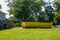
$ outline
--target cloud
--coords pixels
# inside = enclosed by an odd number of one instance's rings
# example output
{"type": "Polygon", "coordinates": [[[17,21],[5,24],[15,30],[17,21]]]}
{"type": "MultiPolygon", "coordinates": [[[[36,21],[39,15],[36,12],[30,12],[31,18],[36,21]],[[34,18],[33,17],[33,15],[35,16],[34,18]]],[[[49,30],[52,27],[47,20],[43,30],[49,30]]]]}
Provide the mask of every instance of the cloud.
{"type": "Polygon", "coordinates": [[[0,5],[1,3],[2,9],[1,10],[6,13],[8,13],[7,10],[8,10],[7,3],[5,1],[7,0],[0,0],[0,5]]]}
{"type": "Polygon", "coordinates": [[[7,13],[6,18],[9,18],[10,17],[8,13],[8,9],[9,9],[6,2],[5,1],[7,0],[0,0],[0,4],[2,7],[2,9],[1,10],[6,13],[7,13]]]}

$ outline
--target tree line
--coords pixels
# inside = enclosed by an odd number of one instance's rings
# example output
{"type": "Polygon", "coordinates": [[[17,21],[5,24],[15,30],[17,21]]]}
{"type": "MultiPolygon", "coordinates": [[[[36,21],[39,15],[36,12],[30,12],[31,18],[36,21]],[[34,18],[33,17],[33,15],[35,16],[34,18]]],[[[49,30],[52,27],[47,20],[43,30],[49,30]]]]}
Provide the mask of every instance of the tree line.
{"type": "Polygon", "coordinates": [[[9,2],[9,7],[10,7],[10,9],[9,12],[10,14],[13,14],[13,18],[14,18],[20,21],[30,21],[31,22],[35,21],[35,22],[53,22],[54,24],[60,24],[60,1],[59,0],[57,0],[52,5],[48,3],[44,2],[44,0],[12,0],[12,2],[9,2]],[[53,5],[53,6],[52,6],[53,5]]]}

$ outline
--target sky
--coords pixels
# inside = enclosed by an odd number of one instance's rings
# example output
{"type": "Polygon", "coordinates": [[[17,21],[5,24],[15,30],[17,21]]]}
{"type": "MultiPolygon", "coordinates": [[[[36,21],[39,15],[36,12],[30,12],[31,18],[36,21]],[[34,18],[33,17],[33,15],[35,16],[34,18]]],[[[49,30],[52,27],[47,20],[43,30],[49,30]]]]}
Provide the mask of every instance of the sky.
{"type": "MultiPolygon", "coordinates": [[[[43,1],[48,2],[49,0],[45,0],[43,1]]],[[[54,1],[52,0],[50,0],[50,2],[54,1]]]]}
{"type": "MultiPolygon", "coordinates": [[[[1,10],[6,13],[7,13],[6,16],[6,18],[9,18],[10,17],[8,11],[6,11],[10,8],[6,5],[8,4],[5,2],[7,0],[0,0],[0,5],[2,5],[2,9],[1,10]]],[[[48,0],[43,0],[46,2],[48,2],[48,0]]],[[[54,0],[49,1],[52,2],[54,0]]]]}
{"type": "Polygon", "coordinates": [[[6,2],[5,1],[7,0],[0,0],[0,5],[2,6],[2,10],[1,8],[2,12],[6,13],[6,18],[9,18],[10,17],[8,11],[9,7],[8,7],[6,2]]]}
{"type": "Polygon", "coordinates": [[[5,0],[0,0],[0,4],[2,5],[2,9],[1,10],[6,13],[7,13],[7,8],[8,10],[7,3],[6,4],[5,0]]]}

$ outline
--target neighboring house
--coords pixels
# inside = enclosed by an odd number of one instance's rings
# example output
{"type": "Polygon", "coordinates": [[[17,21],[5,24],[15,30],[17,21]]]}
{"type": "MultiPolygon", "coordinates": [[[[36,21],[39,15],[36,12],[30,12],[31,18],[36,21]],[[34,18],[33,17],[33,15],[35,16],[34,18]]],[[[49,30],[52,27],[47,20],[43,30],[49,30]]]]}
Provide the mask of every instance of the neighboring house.
{"type": "MultiPolygon", "coordinates": [[[[0,4],[0,31],[1,29],[7,29],[7,28],[11,28],[12,27],[13,20],[9,20],[6,17],[7,14],[6,13],[9,13],[7,12],[7,4],[4,2],[5,0],[3,1],[3,3],[0,4]],[[4,3],[4,4],[3,3],[4,3]]],[[[0,2],[1,2],[1,1],[0,2]]],[[[7,17],[8,17],[8,16],[7,17]]]]}
{"type": "Polygon", "coordinates": [[[2,20],[6,20],[5,14],[7,14],[1,11],[2,7],[0,4],[0,22],[2,20]]]}
{"type": "Polygon", "coordinates": [[[5,29],[12,28],[13,22],[13,20],[6,19],[5,15],[6,13],[0,11],[0,30],[3,29],[5,29]]]}
{"type": "Polygon", "coordinates": [[[0,20],[6,20],[5,13],[0,11],[0,20]]]}
{"type": "Polygon", "coordinates": [[[0,4],[0,9],[2,9],[2,6],[0,4]]]}

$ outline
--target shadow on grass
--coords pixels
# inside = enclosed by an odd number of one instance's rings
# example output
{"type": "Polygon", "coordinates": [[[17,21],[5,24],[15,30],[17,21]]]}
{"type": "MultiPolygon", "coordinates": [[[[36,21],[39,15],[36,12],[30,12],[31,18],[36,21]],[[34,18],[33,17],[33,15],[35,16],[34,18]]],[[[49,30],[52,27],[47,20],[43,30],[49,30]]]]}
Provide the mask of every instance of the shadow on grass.
{"type": "Polygon", "coordinates": [[[11,27],[9,28],[0,28],[0,31],[5,30],[11,29],[15,27],[11,27]]]}
{"type": "Polygon", "coordinates": [[[53,27],[25,27],[25,29],[51,29],[53,27]]]}

